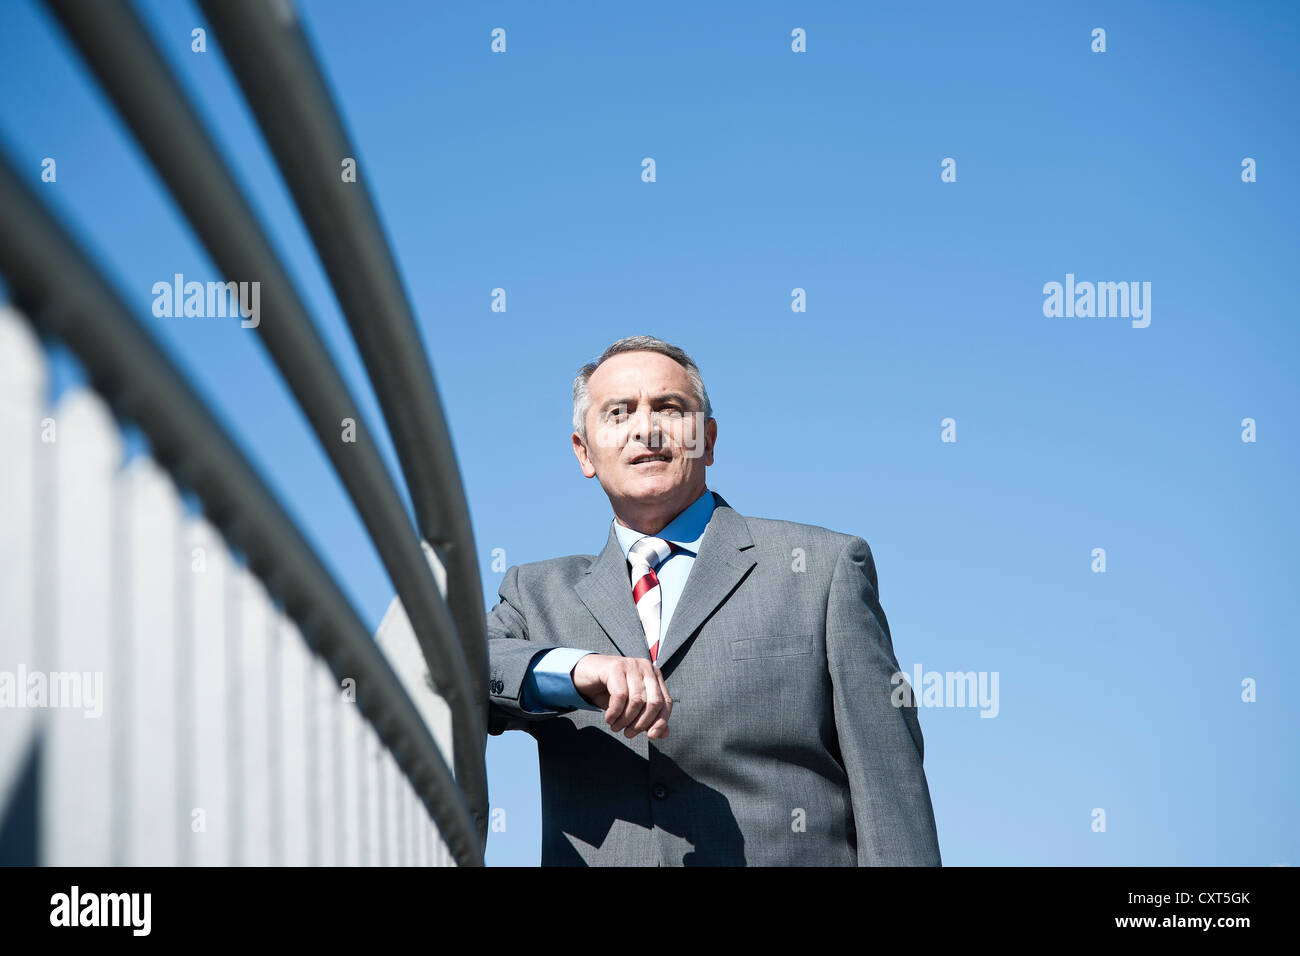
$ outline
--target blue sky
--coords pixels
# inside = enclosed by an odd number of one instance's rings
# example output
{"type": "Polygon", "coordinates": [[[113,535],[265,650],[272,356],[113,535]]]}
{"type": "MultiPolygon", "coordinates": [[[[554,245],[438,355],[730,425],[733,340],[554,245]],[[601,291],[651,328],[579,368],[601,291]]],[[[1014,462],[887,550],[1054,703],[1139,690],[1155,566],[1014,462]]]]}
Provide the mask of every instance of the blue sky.
{"type": "MultiPolygon", "coordinates": [[[[999,716],[959,707],[922,709],[927,769],[945,864],[1263,865],[1298,862],[1296,644],[1297,333],[1293,307],[1300,197],[1285,164],[1297,151],[1298,8],[1290,4],[896,4],[539,4],[308,3],[303,16],[351,131],[420,320],[468,488],[488,606],[496,602],[495,547],[513,564],[601,548],[612,512],[597,482],[583,479],[569,445],[573,373],[615,338],[646,331],[685,347],[702,367],[720,428],[709,484],[742,513],[822,525],[868,539],[901,667],[999,673],[999,716]],[[1045,318],[1043,284],[1080,280],[1151,282],[1151,326],[1139,330],[1122,318],[1045,318]],[[507,53],[489,52],[492,28],[507,29],[507,53]],[[790,52],[792,28],[807,30],[807,53],[790,52]],[[1242,158],[1257,160],[1258,182],[1241,182],[1242,158]],[[1106,29],[1107,52],[1090,51],[1092,28],[1106,29]],[[956,159],[957,182],[940,182],[943,158],[956,159]],[[793,288],[807,290],[807,312],[791,312],[793,288]],[[490,311],[495,287],[506,288],[508,311],[490,311]],[[656,159],[657,182],[640,181],[645,156],[656,159]],[[957,442],[941,442],[942,419],[955,419],[957,442]],[[1240,440],[1245,417],[1257,420],[1257,442],[1240,440]],[[1257,681],[1257,702],[1241,702],[1243,679],[1257,681]],[[1107,572],[1091,572],[1096,547],[1106,548],[1107,572]],[[1106,832],[1091,830],[1093,808],[1106,809],[1106,832]]],[[[253,333],[229,321],[152,317],[152,284],[179,272],[204,282],[217,272],[43,8],[24,0],[7,5],[0,40],[0,138],[35,182],[43,156],[58,159],[58,183],[41,186],[253,457],[373,627],[393,592],[352,506],[253,333]]],[[[379,411],[313,250],[212,36],[206,55],[189,50],[198,8],[156,0],[139,5],[259,209],[371,421],[379,411]]],[[[536,864],[541,848],[535,744],[516,732],[489,741],[491,805],[506,809],[507,831],[491,835],[489,864],[536,864]]]]}

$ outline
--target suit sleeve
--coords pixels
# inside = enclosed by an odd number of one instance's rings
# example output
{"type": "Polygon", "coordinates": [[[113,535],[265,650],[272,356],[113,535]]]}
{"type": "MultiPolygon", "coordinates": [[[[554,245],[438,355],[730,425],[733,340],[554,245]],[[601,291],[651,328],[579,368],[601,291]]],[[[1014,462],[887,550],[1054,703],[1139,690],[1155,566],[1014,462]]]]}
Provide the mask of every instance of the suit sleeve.
{"type": "Polygon", "coordinates": [[[538,685],[534,669],[546,652],[556,649],[557,645],[531,638],[518,580],[519,568],[513,565],[507,571],[498,590],[500,601],[487,613],[487,630],[489,661],[489,707],[488,734],[498,735],[512,729],[527,730],[529,722],[571,712],[573,707],[547,707],[554,698],[538,685]]]}
{"type": "Polygon", "coordinates": [[[877,575],[870,548],[862,537],[852,537],[841,551],[833,573],[828,597],[826,642],[828,665],[833,687],[833,710],[841,753],[849,779],[859,865],[941,865],[935,821],[923,764],[924,744],[915,703],[900,685],[905,682],[896,659],[886,618],[878,599],[877,575]]]}

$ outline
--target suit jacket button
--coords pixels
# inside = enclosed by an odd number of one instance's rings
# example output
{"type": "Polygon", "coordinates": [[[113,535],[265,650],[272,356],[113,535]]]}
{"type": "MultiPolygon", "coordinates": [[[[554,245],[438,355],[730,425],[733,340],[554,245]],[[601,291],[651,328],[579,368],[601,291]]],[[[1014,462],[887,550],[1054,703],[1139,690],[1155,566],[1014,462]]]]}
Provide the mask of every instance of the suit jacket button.
{"type": "Polygon", "coordinates": [[[490,686],[492,694],[500,694],[504,688],[503,682],[498,680],[492,680],[490,686]]]}
{"type": "Polygon", "coordinates": [[[652,791],[654,798],[658,800],[664,800],[667,795],[667,789],[661,784],[656,784],[652,791]]]}

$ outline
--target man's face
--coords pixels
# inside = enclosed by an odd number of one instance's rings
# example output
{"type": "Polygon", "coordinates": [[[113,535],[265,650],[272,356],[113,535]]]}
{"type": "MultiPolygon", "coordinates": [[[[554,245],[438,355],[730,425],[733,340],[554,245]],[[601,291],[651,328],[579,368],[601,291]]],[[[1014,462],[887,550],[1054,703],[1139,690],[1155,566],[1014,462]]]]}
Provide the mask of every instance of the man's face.
{"type": "Polygon", "coordinates": [[[614,505],[657,504],[673,515],[697,499],[705,488],[705,467],[712,464],[717,422],[704,423],[685,369],[670,357],[656,352],[640,351],[616,354],[602,363],[589,379],[588,388],[591,400],[586,419],[587,439],[584,443],[576,431],[571,438],[585,477],[597,477],[614,505]]]}

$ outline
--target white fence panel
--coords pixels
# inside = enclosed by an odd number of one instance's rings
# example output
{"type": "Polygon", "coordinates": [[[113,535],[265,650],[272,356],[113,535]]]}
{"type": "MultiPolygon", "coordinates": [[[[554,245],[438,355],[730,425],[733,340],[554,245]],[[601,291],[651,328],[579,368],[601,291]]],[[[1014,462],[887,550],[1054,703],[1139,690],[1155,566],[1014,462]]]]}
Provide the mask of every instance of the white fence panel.
{"type": "Polygon", "coordinates": [[[335,769],[338,722],[338,698],[332,674],[323,662],[316,660],[313,665],[309,691],[311,695],[312,749],[314,760],[311,794],[315,811],[313,816],[315,857],[313,865],[328,866],[336,865],[336,825],[337,785],[335,769]]]}
{"type": "Polygon", "coordinates": [[[387,866],[400,866],[402,861],[402,851],[399,827],[397,802],[400,788],[398,782],[400,771],[391,753],[384,749],[381,753],[381,805],[384,853],[387,866]]]}
{"type": "Polygon", "coordinates": [[[124,694],[130,698],[122,704],[129,717],[126,800],[128,811],[123,862],[130,865],[174,865],[179,862],[179,829],[176,823],[181,796],[178,784],[177,643],[179,617],[184,604],[177,600],[178,587],[189,587],[189,558],[182,550],[182,505],[169,478],[150,458],[139,455],[123,472],[124,500],[129,508],[128,533],[131,575],[127,591],[130,625],[124,694]]]}
{"type": "Polygon", "coordinates": [[[227,590],[232,565],[215,529],[201,519],[186,526],[190,558],[188,634],[181,636],[185,646],[186,692],[180,703],[192,735],[181,747],[191,755],[185,768],[193,782],[187,789],[189,824],[188,849],[183,848],[183,861],[210,867],[230,864],[232,855],[230,746],[228,732],[232,712],[228,638],[230,599],[227,590]]]}
{"type": "Polygon", "coordinates": [[[43,451],[40,436],[47,377],[39,342],[20,319],[0,305],[0,453],[5,461],[0,471],[0,608],[4,608],[0,637],[0,715],[0,808],[6,807],[15,796],[12,791],[33,742],[38,711],[26,706],[28,673],[42,669],[38,655],[36,605],[40,552],[37,525],[40,507],[38,480],[43,451]]]}
{"type": "Polygon", "coordinates": [[[364,841],[364,865],[371,866],[387,865],[386,848],[384,840],[382,804],[382,755],[384,748],[374,729],[367,725],[363,740],[362,769],[365,808],[363,825],[364,841]]]}
{"type": "Polygon", "coordinates": [[[339,865],[357,866],[361,864],[363,825],[361,784],[365,721],[354,702],[343,702],[340,708],[341,726],[338,738],[339,765],[341,784],[338,833],[342,842],[339,853],[339,865]]]}
{"type": "Polygon", "coordinates": [[[44,860],[53,865],[107,865],[111,863],[113,723],[117,704],[110,664],[115,636],[113,586],[119,570],[112,566],[114,515],[117,508],[114,479],[122,444],[105,404],[91,392],[73,391],[64,395],[53,415],[54,425],[52,486],[56,499],[52,512],[39,517],[53,523],[56,568],[52,569],[53,625],[50,669],[46,675],[48,735],[42,762],[40,821],[44,860]],[[90,697],[101,698],[88,707],[90,697]]]}
{"type": "Polygon", "coordinates": [[[311,859],[314,836],[309,827],[311,816],[309,805],[309,768],[311,764],[307,722],[308,682],[313,670],[313,660],[297,627],[290,621],[282,620],[276,636],[279,647],[277,658],[282,691],[280,698],[282,708],[279,735],[279,767],[281,844],[285,861],[295,865],[306,865],[311,859]]]}
{"type": "Polygon", "coordinates": [[[238,795],[239,805],[233,818],[239,835],[236,862],[241,865],[265,866],[271,864],[269,742],[275,729],[270,722],[269,694],[273,691],[268,681],[269,653],[269,630],[277,614],[261,582],[244,567],[236,572],[236,602],[242,612],[237,645],[238,670],[233,698],[238,706],[236,745],[238,758],[234,770],[239,785],[233,791],[238,795]]]}

